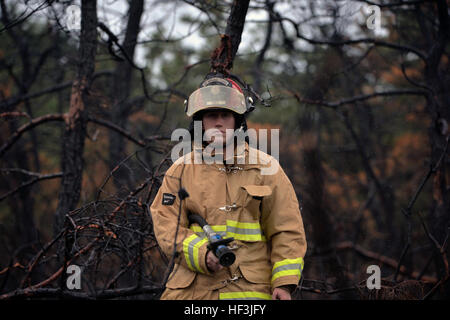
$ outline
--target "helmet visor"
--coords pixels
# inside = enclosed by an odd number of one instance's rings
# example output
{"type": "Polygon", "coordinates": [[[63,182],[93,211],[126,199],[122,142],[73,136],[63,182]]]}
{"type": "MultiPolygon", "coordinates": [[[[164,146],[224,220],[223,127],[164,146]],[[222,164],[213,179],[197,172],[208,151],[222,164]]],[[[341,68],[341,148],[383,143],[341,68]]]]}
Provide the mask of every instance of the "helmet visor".
{"type": "Polygon", "coordinates": [[[222,108],[241,114],[245,113],[246,109],[245,97],[242,93],[235,89],[230,87],[218,85],[213,85],[204,87],[198,89],[191,94],[189,98],[186,113],[189,117],[202,110],[222,108]]]}

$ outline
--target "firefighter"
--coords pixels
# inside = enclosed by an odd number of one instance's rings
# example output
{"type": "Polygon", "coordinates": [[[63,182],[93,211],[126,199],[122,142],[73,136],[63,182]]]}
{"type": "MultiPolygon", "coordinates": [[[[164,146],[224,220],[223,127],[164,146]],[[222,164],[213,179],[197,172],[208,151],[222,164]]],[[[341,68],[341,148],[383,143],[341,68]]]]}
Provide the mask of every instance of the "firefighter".
{"type": "Polygon", "coordinates": [[[222,134],[214,135],[214,139],[199,144],[194,142],[192,152],[179,158],[166,172],[161,186],[150,208],[156,238],[160,247],[168,257],[175,256],[175,264],[160,299],[212,300],[221,299],[266,299],[289,300],[300,279],[304,264],[303,260],[307,246],[302,219],[297,198],[291,182],[275,158],[261,151],[253,149],[246,141],[241,149],[234,146],[234,139],[227,139],[226,129],[246,130],[245,116],[253,107],[246,85],[234,78],[213,74],[206,77],[200,88],[193,92],[187,102],[185,111],[192,120],[202,121],[203,130],[213,129],[222,134]],[[188,216],[191,212],[197,214],[205,219],[215,232],[234,239],[229,245],[236,258],[233,264],[227,267],[222,267],[213,252],[208,249],[208,241],[197,224],[189,225],[188,216]],[[197,163],[193,161],[196,153],[202,153],[207,143],[224,144],[223,163],[197,163]],[[277,170],[270,174],[262,174],[262,169],[275,166],[277,170]],[[258,161],[249,161],[250,152],[256,152],[258,161]],[[227,158],[226,148],[235,148],[231,158],[227,158]],[[180,190],[185,190],[188,196],[181,196],[180,190]]]}

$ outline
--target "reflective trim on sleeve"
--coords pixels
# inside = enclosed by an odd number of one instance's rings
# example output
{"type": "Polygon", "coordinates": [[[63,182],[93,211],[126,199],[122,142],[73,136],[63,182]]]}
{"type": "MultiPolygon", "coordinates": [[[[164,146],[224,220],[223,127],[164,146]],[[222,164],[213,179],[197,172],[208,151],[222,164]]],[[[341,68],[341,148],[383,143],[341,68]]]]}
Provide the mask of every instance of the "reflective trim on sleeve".
{"type": "Polygon", "coordinates": [[[296,276],[300,279],[304,264],[303,258],[299,257],[301,258],[293,259],[286,259],[275,263],[272,270],[272,282],[276,280],[277,278],[285,276],[296,276]]]}
{"type": "Polygon", "coordinates": [[[195,234],[194,234],[187,238],[183,242],[183,250],[186,262],[189,268],[193,271],[198,272],[205,273],[205,271],[201,269],[199,261],[199,255],[198,255],[200,247],[207,242],[207,238],[201,238],[195,234]]]}
{"type": "Polygon", "coordinates": [[[251,291],[246,291],[244,292],[233,292],[219,293],[219,300],[271,300],[272,298],[273,297],[269,294],[259,292],[251,291]]]}

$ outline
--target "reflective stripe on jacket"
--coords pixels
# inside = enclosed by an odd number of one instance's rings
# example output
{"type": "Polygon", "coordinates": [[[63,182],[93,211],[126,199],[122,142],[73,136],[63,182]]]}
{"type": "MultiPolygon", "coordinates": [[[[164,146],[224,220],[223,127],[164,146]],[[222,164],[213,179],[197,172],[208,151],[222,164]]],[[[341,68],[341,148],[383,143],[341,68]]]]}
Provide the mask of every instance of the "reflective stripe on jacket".
{"type": "MultiPolygon", "coordinates": [[[[155,235],[161,248],[170,260],[174,252],[174,240],[177,231],[176,248],[177,258],[175,267],[166,286],[172,289],[187,288],[198,277],[196,282],[207,290],[215,290],[225,287],[229,277],[240,274],[250,283],[268,285],[272,292],[275,287],[298,284],[304,265],[303,258],[307,248],[303,224],[298,202],[293,186],[276,159],[260,151],[253,149],[246,144],[244,152],[234,157],[235,163],[230,165],[218,164],[185,164],[186,158],[192,159],[196,150],[178,160],[167,170],[161,186],[151,206],[151,211],[155,235]],[[196,224],[189,226],[187,216],[188,212],[200,214],[215,231],[226,237],[233,237],[234,241],[229,245],[236,253],[236,260],[227,273],[213,274],[208,270],[205,260],[208,242],[201,228],[196,224]],[[190,195],[180,204],[178,192],[182,186],[190,195]],[[260,169],[275,166],[277,170],[274,174],[262,175],[260,169]],[[258,155],[258,164],[249,164],[249,155],[252,151],[258,155]],[[245,164],[239,164],[239,159],[245,159],[245,164]]],[[[223,292],[219,296],[228,298],[245,297],[240,293],[232,294],[223,292]]],[[[249,294],[257,298],[265,295],[249,294]]],[[[253,292],[250,287],[247,292],[253,292]]]]}

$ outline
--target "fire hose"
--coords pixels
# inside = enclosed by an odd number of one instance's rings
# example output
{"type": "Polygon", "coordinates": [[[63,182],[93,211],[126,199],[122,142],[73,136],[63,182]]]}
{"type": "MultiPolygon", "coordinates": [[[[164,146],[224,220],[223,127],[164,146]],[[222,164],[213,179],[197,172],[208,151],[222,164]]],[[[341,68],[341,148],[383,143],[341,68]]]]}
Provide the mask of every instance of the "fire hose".
{"type": "Polygon", "coordinates": [[[235,240],[233,237],[227,238],[223,238],[220,234],[215,232],[210,225],[208,225],[205,219],[199,215],[190,213],[188,217],[190,224],[197,223],[203,230],[209,242],[208,247],[214,254],[218,259],[220,264],[226,267],[232,265],[236,259],[235,255],[227,245],[227,244],[235,240]]]}

